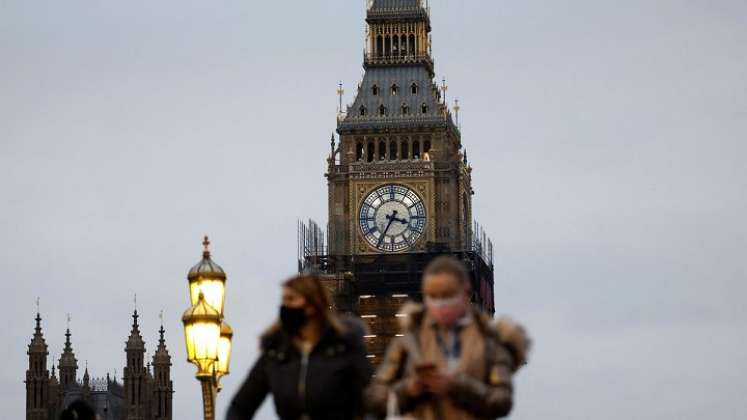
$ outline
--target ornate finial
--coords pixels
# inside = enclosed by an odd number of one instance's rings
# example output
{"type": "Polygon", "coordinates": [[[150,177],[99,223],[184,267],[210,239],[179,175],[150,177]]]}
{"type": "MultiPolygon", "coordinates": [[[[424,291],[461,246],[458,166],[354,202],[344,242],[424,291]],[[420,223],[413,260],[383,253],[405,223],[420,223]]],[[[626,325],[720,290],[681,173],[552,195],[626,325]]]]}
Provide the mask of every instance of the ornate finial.
{"type": "Polygon", "coordinates": [[[459,104],[459,99],[457,98],[456,97],[455,102],[454,108],[456,119],[456,123],[458,128],[459,126],[459,112],[461,108],[459,104]]]}
{"type": "Polygon", "coordinates": [[[40,298],[38,297],[36,298],[36,302],[37,314],[41,313],[40,312],[40,298]]]}
{"type": "Polygon", "coordinates": [[[342,99],[345,92],[343,88],[343,85],[341,80],[338,85],[337,93],[339,98],[338,116],[341,116],[343,112],[342,109],[342,99]]]}
{"type": "Polygon", "coordinates": [[[137,309],[135,309],[132,318],[133,316],[133,328],[137,328],[139,326],[138,321],[139,315],[137,311],[137,309]]]}
{"type": "Polygon", "coordinates": [[[162,328],[163,326],[164,311],[162,308],[159,313],[159,318],[161,325],[162,328]]]}
{"type": "Polygon", "coordinates": [[[203,251],[203,257],[207,258],[210,257],[210,251],[209,249],[210,243],[209,239],[207,235],[205,235],[202,244],[204,248],[203,251]]]}
{"type": "Polygon", "coordinates": [[[70,337],[71,337],[70,328],[71,316],[68,312],[67,317],[67,327],[65,337],[66,337],[65,346],[65,350],[71,350],[71,344],[70,337]]]}
{"type": "Polygon", "coordinates": [[[445,106],[447,103],[447,97],[446,95],[448,88],[445,77],[444,77],[442,81],[442,86],[443,96],[443,102],[445,106]]]}

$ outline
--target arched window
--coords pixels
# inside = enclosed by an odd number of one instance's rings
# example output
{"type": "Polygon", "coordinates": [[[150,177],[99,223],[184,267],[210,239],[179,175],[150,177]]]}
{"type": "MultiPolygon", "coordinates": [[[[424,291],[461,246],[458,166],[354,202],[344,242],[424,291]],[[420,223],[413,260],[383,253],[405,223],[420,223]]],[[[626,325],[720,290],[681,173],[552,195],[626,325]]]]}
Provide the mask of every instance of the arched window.
{"type": "Polygon", "coordinates": [[[395,57],[399,55],[399,47],[400,43],[399,42],[399,37],[396,35],[393,36],[392,55],[395,56],[395,57]]]}
{"type": "Polygon", "coordinates": [[[382,140],[379,143],[379,160],[382,161],[386,159],[387,153],[386,146],[386,142],[382,140]]]}
{"type": "Polygon", "coordinates": [[[376,56],[378,57],[382,57],[384,53],[383,36],[379,35],[376,40],[376,56]]]}
{"type": "Polygon", "coordinates": [[[399,90],[399,87],[396,83],[392,85],[391,89],[391,93],[394,97],[395,96],[398,94],[399,90]]]}
{"type": "Polygon", "coordinates": [[[413,95],[417,95],[418,93],[418,85],[415,83],[414,82],[411,86],[411,94],[413,95]]]}
{"type": "Polygon", "coordinates": [[[379,108],[379,113],[381,116],[385,116],[387,113],[387,109],[382,103],[379,108]]]}
{"type": "Polygon", "coordinates": [[[374,160],[375,156],[375,146],[373,142],[369,140],[367,147],[367,162],[371,162],[374,160]]]}
{"type": "Polygon", "coordinates": [[[412,152],[413,159],[417,160],[420,159],[420,142],[417,140],[416,139],[413,143],[413,147],[412,152]]]}
{"type": "Polygon", "coordinates": [[[406,56],[408,51],[407,44],[407,39],[406,35],[401,35],[400,46],[400,54],[402,57],[406,56]]]}
{"type": "Polygon", "coordinates": [[[429,141],[424,141],[423,148],[423,152],[426,153],[430,152],[431,146],[431,142],[429,141]]]}
{"type": "Polygon", "coordinates": [[[408,115],[409,113],[409,106],[406,104],[402,104],[402,114],[404,115],[408,115]]]}
{"type": "Polygon", "coordinates": [[[403,140],[401,144],[401,157],[404,161],[405,160],[409,159],[409,143],[407,140],[403,140]]]}
{"type": "Polygon", "coordinates": [[[390,36],[386,36],[385,41],[385,54],[383,54],[387,57],[390,57],[391,55],[391,38],[390,36]]]}
{"type": "Polygon", "coordinates": [[[379,90],[378,86],[374,84],[372,88],[372,93],[375,97],[376,96],[379,94],[379,90]]]}
{"type": "Polygon", "coordinates": [[[364,151],[364,147],[363,143],[357,143],[356,146],[356,161],[362,161],[363,159],[364,151]]]}
{"type": "Polygon", "coordinates": [[[412,33],[409,37],[409,41],[408,52],[410,56],[415,56],[417,55],[417,51],[415,49],[415,37],[412,33]]]}
{"type": "Polygon", "coordinates": [[[365,116],[367,111],[365,107],[366,106],[361,105],[361,107],[359,109],[360,116],[365,116]]]}
{"type": "Polygon", "coordinates": [[[427,114],[428,112],[428,107],[424,102],[421,106],[421,113],[423,114],[427,114]]]}
{"type": "Polygon", "coordinates": [[[398,158],[398,154],[397,143],[395,140],[391,140],[389,146],[389,159],[392,160],[397,160],[398,158]]]}

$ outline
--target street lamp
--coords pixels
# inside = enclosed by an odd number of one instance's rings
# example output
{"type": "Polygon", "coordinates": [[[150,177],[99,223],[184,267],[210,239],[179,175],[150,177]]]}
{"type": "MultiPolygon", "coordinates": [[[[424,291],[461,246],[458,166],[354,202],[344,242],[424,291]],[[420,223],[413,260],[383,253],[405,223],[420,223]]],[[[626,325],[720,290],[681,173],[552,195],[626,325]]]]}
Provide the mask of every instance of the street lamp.
{"type": "Polygon", "coordinates": [[[199,293],[203,293],[205,297],[206,302],[218,311],[222,317],[224,307],[226,274],[220,266],[212,261],[209,248],[210,242],[206,235],[203,242],[203,259],[190,269],[188,276],[191,304],[195,305],[198,299],[199,293]]]}
{"type": "Polygon", "coordinates": [[[191,305],[182,316],[188,360],[197,366],[196,378],[201,382],[205,420],[215,420],[215,398],[220,389],[220,378],[228,374],[230,360],[233,331],[223,319],[223,304],[225,300],[225,284],[226,276],[222,268],[211,260],[208,247],[210,243],[206,235],[202,260],[190,270],[188,275],[191,305]]]}

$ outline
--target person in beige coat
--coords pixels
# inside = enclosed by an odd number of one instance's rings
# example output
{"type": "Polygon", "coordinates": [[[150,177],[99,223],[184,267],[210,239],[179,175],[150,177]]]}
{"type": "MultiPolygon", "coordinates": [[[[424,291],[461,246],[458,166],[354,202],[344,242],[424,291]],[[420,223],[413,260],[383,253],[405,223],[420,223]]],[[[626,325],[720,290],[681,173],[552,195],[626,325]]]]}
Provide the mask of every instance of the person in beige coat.
{"type": "Polygon", "coordinates": [[[492,419],[508,416],[513,406],[512,375],[526,363],[530,342],[523,328],[508,319],[502,319],[496,322],[470,304],[470,286],[469,275],[461,262],[454,257],[442,256],[433,260],[425,270],[423,281],[423,304],[409,303],[403,309],[404,316],[403,335],[392,341],[386,355],[366,393],[369,411],[379,416],[392,415],[393,406],[405,417],[425,420],[478,419],[492,419]]]}

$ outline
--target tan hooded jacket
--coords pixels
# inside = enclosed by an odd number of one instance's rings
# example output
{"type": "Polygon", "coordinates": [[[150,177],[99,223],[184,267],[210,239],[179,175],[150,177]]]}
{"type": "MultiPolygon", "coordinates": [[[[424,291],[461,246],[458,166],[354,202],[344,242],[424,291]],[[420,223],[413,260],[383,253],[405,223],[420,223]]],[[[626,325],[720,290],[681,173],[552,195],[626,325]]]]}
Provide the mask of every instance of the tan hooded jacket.
{"type": "Polygon", "coordinates": [[[530,343],[522,327],[505,318],[496,322],[476,309],[471,308],[470,321],[460,331],[461,352],[459,361],[453,373],[453,384],[446,399],[427,395],[412,399],[405,394],[405,385],[408,377],[415,374],[415,366],[424,363],[435,363],[440,370],[447,371],[447,359],[438,343],[434,323],[428,316],[422,305],[408,304],[402,309],[406,315],[403,336],[392,341],[386,355],[366,392],[366,399],[371,411],[382,416],[386,414],[389,395],[395,395],[401,415],[424,420],[489,419],[507,416],[512,409],[512,374],[525,363],[530,343]]]}

